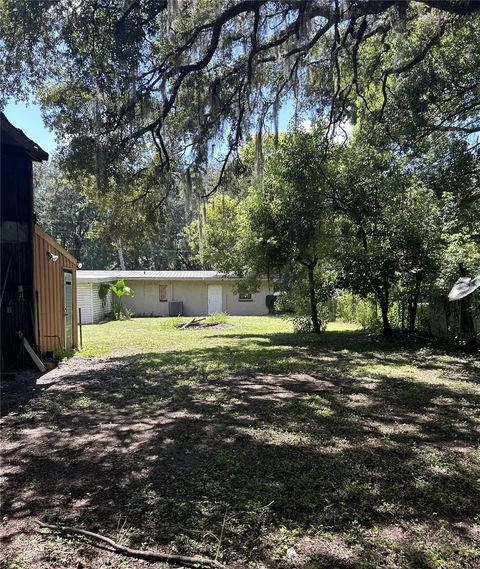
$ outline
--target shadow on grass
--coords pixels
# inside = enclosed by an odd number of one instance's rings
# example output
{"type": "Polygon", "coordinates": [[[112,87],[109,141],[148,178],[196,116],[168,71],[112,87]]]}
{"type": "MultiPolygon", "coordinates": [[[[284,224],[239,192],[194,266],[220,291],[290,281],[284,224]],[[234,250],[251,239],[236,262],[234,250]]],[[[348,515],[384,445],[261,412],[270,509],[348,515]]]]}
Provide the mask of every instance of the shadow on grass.
{"type": "MultiPolygon", "coordinates": [[[[379,343],[375,352],[362,336],[339,333],[315,342],[285,334],[267,336],[239,336],[234,345],[95,360],[74,366],[44,397],[33,402],[28,414],[10,418],[10,446],[5,453],[4,515],[16,520],[44,514],[109,534],[117,525],[121,515],[132,525],[131,541],[135,544],[172,542],[179,551],[213,554],[226,519],[221,547],[227,561],[240,568],[261,560],[267,567],[277,567],[269,537],[284,528],[301,532],[346,532],[352,528],[437,520],[466,521],[480,512],[469,454],[477,439],[473,414],[480,402],[480,396],[456,385],[431,384],[393,373],[363,373],[362,360],[380,361],[391,366],[407,365],[413,353],[379,343]],[[21,429],[28,429],[31,438],[26,441],[21,429]]],[[[342,567],[341,559],[332,554],[316,566],[342,567]]]]}

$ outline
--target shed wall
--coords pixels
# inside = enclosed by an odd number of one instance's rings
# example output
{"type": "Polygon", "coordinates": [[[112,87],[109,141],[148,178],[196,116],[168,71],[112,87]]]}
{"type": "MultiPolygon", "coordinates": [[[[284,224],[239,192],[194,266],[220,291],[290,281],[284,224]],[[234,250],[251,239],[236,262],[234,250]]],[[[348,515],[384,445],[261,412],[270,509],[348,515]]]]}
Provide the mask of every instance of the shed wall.
{"type": "MultiPolygon", "coordinates": [[[[459,302],[447,302],[443,305],[437,304],[432,304],[430,307],[430,331],[433,336],[444,338],[450,338],[455,336],[460,330],[460,306],[459,302]]],[[[474,316],[473,321],[474,329],[477,334],[480,334],[480,316],[474,316]]]]}
{"type": "Polygon", "coordinates": [[[42,353],[49,351],[55,352],[65,346],[65,313],[64,284],[64,269],[72,272],[72,292],[73,300],[72,329],[73,347],[76,348],[78,344],[77,333],[76,266],[76,260],[69,254],[52,238],[37,226],[35,226],[34,251],[34,282],[36,301],[36,319],[38,344],[42,353]],[[58,256],[58,260],[54,262],[48,259],[47,255],[48,251],[58,256]]]}

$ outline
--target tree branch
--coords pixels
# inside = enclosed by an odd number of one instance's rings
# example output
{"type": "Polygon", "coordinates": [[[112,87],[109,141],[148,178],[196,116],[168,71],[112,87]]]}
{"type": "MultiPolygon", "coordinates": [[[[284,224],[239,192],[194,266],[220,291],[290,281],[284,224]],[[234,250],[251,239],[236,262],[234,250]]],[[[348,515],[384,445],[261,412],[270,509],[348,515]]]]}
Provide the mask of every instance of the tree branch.
{"type": "Polygon", "coordinates": [[[117,543],[111,539],[100,534],[74,527],[50,524],[37,520],[36,522],[41,528],[45,528],[60,533],[66,533],[80,535],[96,541],[100,541],[107,544],[116,552],[126,556],[151,561],[160,561],[175,564],[193,566],[199,565],[219,569],[225,569],[226,566],[215,560],[198,556],[188,556],[143,550],[132,549],[117,543]]]}

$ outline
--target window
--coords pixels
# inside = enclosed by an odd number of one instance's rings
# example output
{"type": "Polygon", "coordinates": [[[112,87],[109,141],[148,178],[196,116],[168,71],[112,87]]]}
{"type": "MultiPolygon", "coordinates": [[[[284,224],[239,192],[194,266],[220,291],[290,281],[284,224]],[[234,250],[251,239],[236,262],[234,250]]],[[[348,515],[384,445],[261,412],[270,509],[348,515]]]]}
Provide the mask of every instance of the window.
{"type": "Polygon", "coordinates": [[[167,285],[159,285],[159,301],[162,302],[166,302],[167,300],[167,285]]]}
{"type": "Polygon", "coordinates": [[[252,301],[252,294],[250,293],[248,294],[239,294],[239,301],[252,301]]]}

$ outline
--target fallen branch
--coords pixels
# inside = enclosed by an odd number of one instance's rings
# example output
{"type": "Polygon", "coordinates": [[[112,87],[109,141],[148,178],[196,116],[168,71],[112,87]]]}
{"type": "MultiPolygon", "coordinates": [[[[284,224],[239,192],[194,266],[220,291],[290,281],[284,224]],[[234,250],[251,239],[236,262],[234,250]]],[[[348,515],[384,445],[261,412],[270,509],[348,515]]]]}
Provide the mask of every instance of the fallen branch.
{"type": "Polygon", "coordinates": [[[195,317],[185,323],[181,324],[178,328],[182,330],[184,329],[191,326],[195,326],[199,325],[201,326],[203,325],[199,324],[200,322],[206,319],[206,317],[195,317]]]}
{"type": "Polygon", "coordinates": [[[184,329],[191,325],[192,324],[196,321],[196,318],[194,317],[185,323],[181,325],[180,324],[180,329],[184,329]]]}
{"type": "Polygon", "coordinates": [[[215,560],[199,556],[188,556],[158,552],[153,551],[132,549],[117,543],[111,539],[100,534],[74,527],[50,524],[37,520],[35,521],[41,528],[45,528],[60,533],[67,533],[81,535],[97,541],[103,542],[107,544],[117,553],[127,556],[150,561],[166,562],[172,564],[192,566],[197,565],[219,569],[226,569],[226,566],[215,560]]]}

